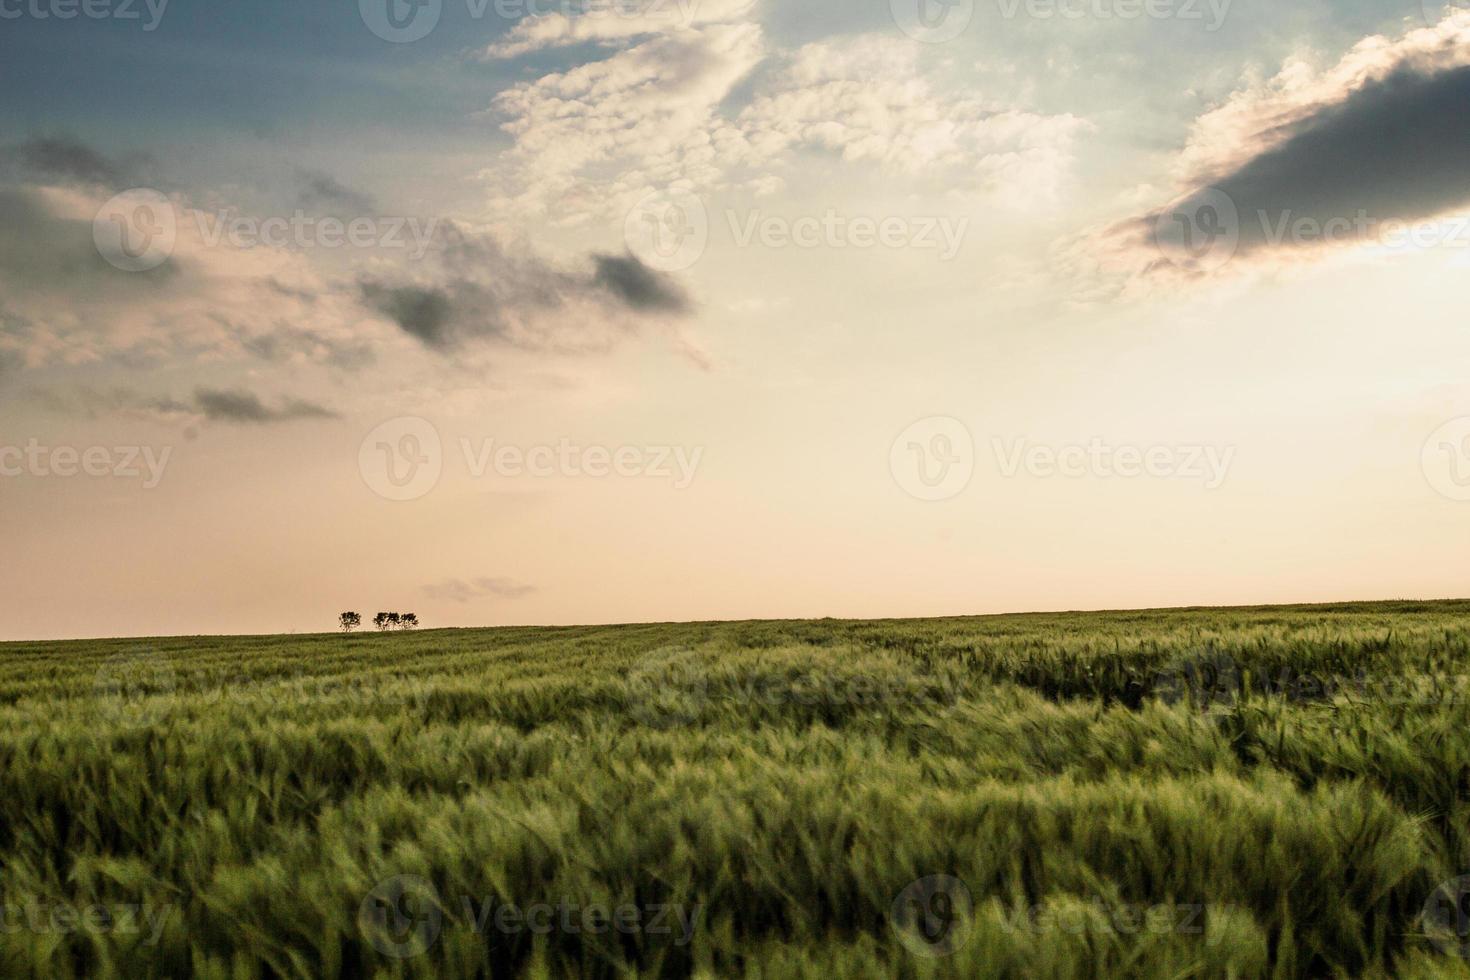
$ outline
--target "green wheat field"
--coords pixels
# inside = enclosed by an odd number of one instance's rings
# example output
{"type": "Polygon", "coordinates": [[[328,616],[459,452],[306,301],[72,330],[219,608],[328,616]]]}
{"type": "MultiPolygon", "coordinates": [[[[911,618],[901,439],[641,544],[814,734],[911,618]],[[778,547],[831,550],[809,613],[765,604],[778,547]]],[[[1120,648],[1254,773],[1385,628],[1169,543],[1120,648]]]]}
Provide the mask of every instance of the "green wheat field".
{"type": "Polygon", "coordinates": [[[0,975],[7,977],[1224,977],[1469,976],[1470,828],[1470,602],[1397,604],[1010,616],[919,621],[827,621],[436,631],[0,644],[0,975]]]}

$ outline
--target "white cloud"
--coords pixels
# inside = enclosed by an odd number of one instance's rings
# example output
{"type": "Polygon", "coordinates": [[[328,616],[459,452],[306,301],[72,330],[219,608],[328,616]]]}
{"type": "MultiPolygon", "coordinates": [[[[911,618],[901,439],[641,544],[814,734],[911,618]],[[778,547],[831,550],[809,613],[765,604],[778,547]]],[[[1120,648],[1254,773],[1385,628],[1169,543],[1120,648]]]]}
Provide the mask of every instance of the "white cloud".
{"type": "Polygon", "coordinates": [[[513,87],[494,102],[516,144],[487,175],[496,211],[575,225],[595,217],[616,218],[649,192],[677,188],[700,192],[738,186],[758,196],[779,192],[787,183],[780,171],[806,153],[823,153],[911,180],[916,191],[999,193],[1011,204],[1044,204],[1056,199],[1070,174],[1073,143],[1090,125],[1072,115],[1045,115],[944,92],[942,84],[921,68],[919,46],[875,35],[809,45],[791,54],[757,86],[759,94],[744,110],[729,116],[720,110],[737,86],[767,59],[761,31],[756,24],[721,24],[644,41],[601,60],[513,87]]]}
{"type": "Polygon", "coordinates": [[[798,150],[825,150],[851,163],[871,163],[883,173],[911,178],[945,177],[951,188],[986,191],[1000,190],[1036,203],[1055,197],[1069,170],[1074,140],[1088,125],[1072,115],[1047,116],[946,93],[921,68],[919,47],[898,39],[870,36],[808,45],[796,52],[787,68],[766,85],[766,91],[739,115],[738,125],[749,147],[752,164],[774,164],[798,150]]]}
{"type": "Polygon", "coordinates": [[[700,26],[742,20],[753,10],[754,0],[616,0],[590,6],[588,10],[574,17],[560,12],[522,18],[503,39],[487,47],[485,57],[492,59],[506,59],[541,50],[588,42],[611,43],[649,36],[689,30],[700,26]]]}
{"type": "Polygon", "coordinates": [[[753,24],[716,25],[649,40],[602,60],[516,86],[497,97],[494,107],[507,118],[502,128],[517,140],[502,162],[486,174],[494,182],[497,210],[529,212],[573,221],[625,207],[648,189],[687,182],[703,187],[721,179],[723,146],[733,135],[717,116],[717,106],[760,61],[765,53],[760,26],[753,24]]]}
{"type": "Polygon", "coordinates": [[[1439,25],[1412,31],[1395,40],[1378,34],[1361,40],[1335,63],[1322,68],[1309,52],[1300,52],[1286,61],[1271,78],[1248,77],[1229,98],[1197,119],[1173,172],[1181,187],[1207,185],[1251,159],[1287,141],[1303,121],[1345,101],[1351,94],[1406,67],[1427,74],[1470,64],[1470,10],[1451,13],[1439,25]]]}
{"type": "Polygon", "coordinates": [[[1396,224],[1418,224],[1464,209],[1468,200],[1463,181],[1467,127],[1463,101],[1470,56],[1470,11],[1459,11],[1435,25],[1392,38],[1376,35],[1362,39],[1335,62],[1324,63],[1304,51],[1291,56],[1273,76],[1248,75],[1231,95],[1196,119],[1170,171],[1175,184],[1131,204],[1131,215],[1107,227],[1090,229],[1056,246],[1054,255],[1075,293],[1088,302],[1147,294],[1157,287],[1230,274],[1256,273],[1276,276],[1312,266],[1341,251],[1367,245],[1385,262],[1412,250],[1380,247],[1379,235],[1396,224]],[[1202,217],[1204,207],[1225,215],[1224,236],[1197,261],[1175,240],[1188,222],[1202,217]]]}

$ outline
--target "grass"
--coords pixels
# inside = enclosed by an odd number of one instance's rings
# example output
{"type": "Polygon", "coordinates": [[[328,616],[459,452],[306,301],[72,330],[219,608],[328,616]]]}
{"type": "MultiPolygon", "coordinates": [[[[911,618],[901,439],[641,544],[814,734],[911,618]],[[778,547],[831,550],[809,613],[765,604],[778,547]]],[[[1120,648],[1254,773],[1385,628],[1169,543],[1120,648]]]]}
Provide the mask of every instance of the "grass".
{"type": "Polygon", "coordinates": [[[0,644],[0,974],[9,977],[622,977],[627,976],[1078,977],[1468,976],[1457,919],[1437,914],[1436,889],[1470,869],[1470,602],[993,617],[923,621],[745,623],[0,644]]]}

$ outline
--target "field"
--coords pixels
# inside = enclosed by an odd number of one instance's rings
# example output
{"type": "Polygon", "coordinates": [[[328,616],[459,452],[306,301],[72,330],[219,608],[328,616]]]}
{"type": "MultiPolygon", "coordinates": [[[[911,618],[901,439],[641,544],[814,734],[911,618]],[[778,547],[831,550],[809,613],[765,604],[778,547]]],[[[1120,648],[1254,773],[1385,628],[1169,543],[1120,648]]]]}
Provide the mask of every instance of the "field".
{"type": "Polygon", "coordinates": [[[745,623],[0,644],[0,973],[7,977],[312,977],[415,976],[1074,977],[1469,976],[1457,880],[1470,865],[1470,602],[990,617],[925,621],[745,623]]]}

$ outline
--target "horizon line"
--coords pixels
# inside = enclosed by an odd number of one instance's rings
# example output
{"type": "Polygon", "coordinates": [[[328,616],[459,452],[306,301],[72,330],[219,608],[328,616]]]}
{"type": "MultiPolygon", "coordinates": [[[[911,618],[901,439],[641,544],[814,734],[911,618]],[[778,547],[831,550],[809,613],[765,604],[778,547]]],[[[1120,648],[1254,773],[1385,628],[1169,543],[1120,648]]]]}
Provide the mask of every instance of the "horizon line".
{"type": "MultiPolygon", "coordinates": [[[[1306,610],[1348,606],[1364,607],[1399,604],[1449,605],[1470,602],[1468,596],[1435,598],[1400,597],[1375,599],[1350,599],[1300,602],[1105,608],[1040,609],[911,617],[853,617],[827,616],[599,622],[560,624],[531,623],[488,626],[445,626],[413,629],[413,633],[536,630],[612,629],[663,626],[710,626],[761,623],[805,623],[828,622],[863,623],[913,623],[1022,617],[1145,614],[1153,613],[1226,612],[1280,610],[1306,610]]],[[[365,628],[358,634],[344,633],[341,629],[306,632],[155,634],[6,639],[0,641],[0,647],[23,644],[47,644],[151,640],[303,638],[360,635],[375,635],[381,631],[365,628]]]]}

